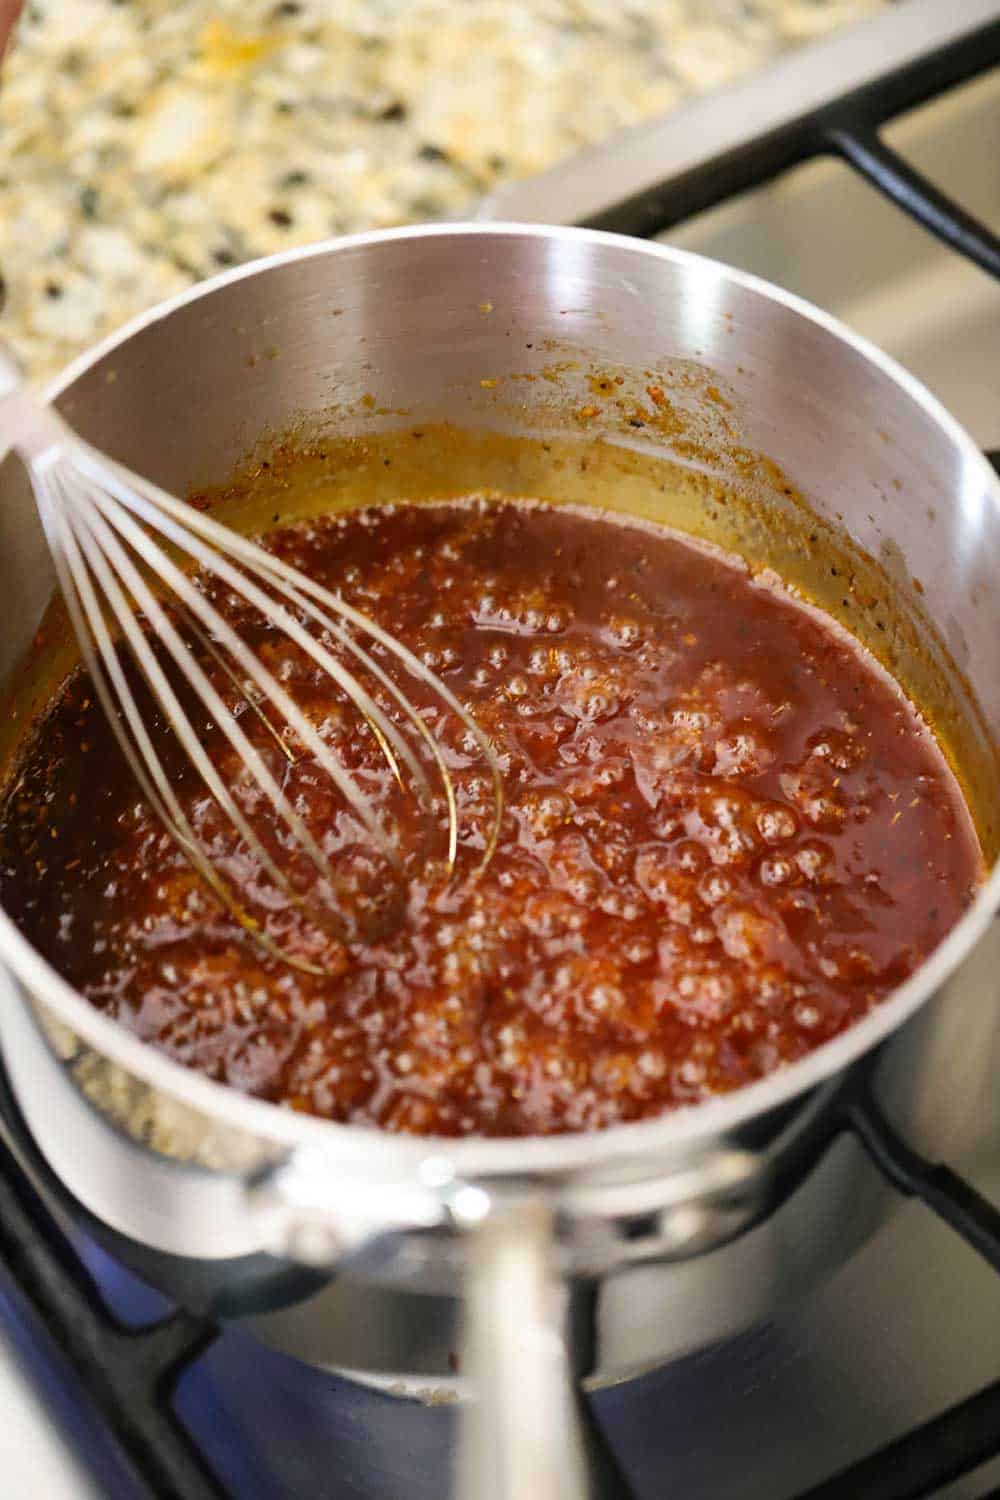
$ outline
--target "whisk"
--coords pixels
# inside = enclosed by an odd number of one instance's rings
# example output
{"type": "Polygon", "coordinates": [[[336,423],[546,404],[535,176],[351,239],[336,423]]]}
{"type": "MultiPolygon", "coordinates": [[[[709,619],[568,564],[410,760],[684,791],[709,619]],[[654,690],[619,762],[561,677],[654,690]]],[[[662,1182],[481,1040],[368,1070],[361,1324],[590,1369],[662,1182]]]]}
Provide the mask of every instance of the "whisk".
{"type": "Polygon", "coordinates": [[[25,463],[65,603],[99,700],[147,802],[201,879],[256,941],[294,966],[320,973],[313,964],[279,946],[237,896],[186,814],[123,663],[128,654],[144,680],[156,709],[225,819],[271,881],[295,905],[315,915],[315,905],[291,882],[289,864],[304,857],[328,897],[323,909],[351,926],[340,906],[337,870],[202,665],[198,649],[209,656],[290,761],[289,739],[302,745],[382,857],[399,871],[401,858],[379,808],[286,689],[195,583],[193,570],[217,580],[253,610],[264,626],[288,639],[329,677],[369,730],[398,788],[416,797],[429,825],[443,797],[447,877],[455,873],[460,830],[456,788],[441,745],[403,684],[408,676],[461,722],[490,771],[493,810],[473,879],[488,866],[498,842],[503,806],[502,780],[496,753],[476,720],[436,674],[401,642],[357,609],[292,566],[95,450],[25,387],[15,362],[0,347],[0,457],[13,448],[25,463]],[[183,694],[223,736],[285,834],[288,864],[263,844],[214,762],[167,670],[166,661],[186,686],[183,694]],[[373,684],[367,688],[345,658],[373,684]]]}

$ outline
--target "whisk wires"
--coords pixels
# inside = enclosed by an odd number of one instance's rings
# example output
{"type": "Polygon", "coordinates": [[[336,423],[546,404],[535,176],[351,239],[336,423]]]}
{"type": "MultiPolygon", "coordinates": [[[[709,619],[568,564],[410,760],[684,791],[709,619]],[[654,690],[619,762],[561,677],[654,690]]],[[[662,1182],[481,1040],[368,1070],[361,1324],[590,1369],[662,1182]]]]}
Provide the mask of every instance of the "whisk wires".
{"type": "Polygon", "coordinates": [[[301,571],[74,439],[31,465],[39,511],[84,661],[119,744],[151,808],[195,870],[247,932],[268,951],[308,973],[323,970],[275,942],[235,893],[184,811],[170,772],[150,733],[121,655],[125,647],[190,765],[229,824],[277,889],[321,927],[333,916],[339,936],[357,936],[346,919],[350,898],[336,867],[201,662],[212,662],[284,756],[286,767],[297,764],[296,744],[309,754],[378,853],[402,880],[401,857],[382,812],[274,673],[209,599],[193,573],[222,584],[331,679],[367,727],[396,786],[416,796],[426,828],[433,824],[434,780],[443,799],[446,829],[445,870],[450,880],[456,869],[460,834],[458,799],[444,751],[420,708],[386,663],[410,678],[461,723],[491,773],[492,812],[473,880],[485,871],[498,845],[503,808],[503,779],[494,749],[473,716],[433,671],[391,633],[301,571]],[[279,858],[265,845],[203,743],[165,663],[229,745],[253,789],[266,800],[278,825],[312,872],[312,890],[300,890],[279,858]]]}

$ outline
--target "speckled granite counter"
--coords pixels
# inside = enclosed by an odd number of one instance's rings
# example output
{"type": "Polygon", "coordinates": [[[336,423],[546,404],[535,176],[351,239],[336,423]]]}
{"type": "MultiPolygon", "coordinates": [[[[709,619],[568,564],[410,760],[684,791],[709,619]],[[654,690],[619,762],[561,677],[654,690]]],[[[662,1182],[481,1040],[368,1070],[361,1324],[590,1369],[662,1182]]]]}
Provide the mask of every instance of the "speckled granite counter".
{"type": "Polygon", "coordinates": [[[882,0],[278,0],[29,0],[0,84],[0,268],[8,295],[0,327],[36,377],[45,377],[127,317],[219,268],[286,247],[362,228],[450,215],[506,177],[532,173],[627,124],[667,110],[685,95],[720,84],[787,49],[878,9],[882,0]]]}

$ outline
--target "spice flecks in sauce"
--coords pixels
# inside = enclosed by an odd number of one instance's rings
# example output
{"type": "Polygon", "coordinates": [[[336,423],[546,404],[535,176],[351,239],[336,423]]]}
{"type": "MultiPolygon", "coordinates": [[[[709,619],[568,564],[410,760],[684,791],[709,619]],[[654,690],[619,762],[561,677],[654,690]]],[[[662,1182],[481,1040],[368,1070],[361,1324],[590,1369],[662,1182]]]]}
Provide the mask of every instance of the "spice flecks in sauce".
{"type": "MultiPolygon", "coordinates": [[[[206,797],[181,778],[187,813],[280,939],[323,963],[324,977],[309,976],[265,956],[212,900],[141,801],[82,676],[73,681],[38,736],[8,802],[0,842],[3,904],[37,947],[98,1006],[181,1062],[246,1091],[324,1116],[415,1132],[513,1134],[604,1128],[736,1088],[800,1057],[862,1017],[915,969],[965,909],[981,877],[981,858],[960,792],[932,737],[896,688],[860,650],[810,612],[718,556],[653,528],[527,503],[472,502],[376,508],[272,534],[267,545],[349,599],[409,645],[471,709],[501,756],[508,796],[500,847],[479,884],[444,883],[439,861],[421,868],[405,894],[401,925],[370,941],[336,942],[267,890],[206,797]]],[[[257,644],[320,729],[381,796],[391,791],[371,744],[298,649],[274,638],[257,644]]],[[[461,822],[459,875],[475,866],[489,826],[490,779],[461,725],[441,714],[432,719],[457,785],[461,822]]],[[[286,773],[286,788],[333,856],[357,863],[356,835],[305,754],[286,773]]],[[[398,796],[390,806],[403,847],[414,850],[420,823],[398,796]]],[[[241,796],[238,770],[208,738],[241,796]]]]}

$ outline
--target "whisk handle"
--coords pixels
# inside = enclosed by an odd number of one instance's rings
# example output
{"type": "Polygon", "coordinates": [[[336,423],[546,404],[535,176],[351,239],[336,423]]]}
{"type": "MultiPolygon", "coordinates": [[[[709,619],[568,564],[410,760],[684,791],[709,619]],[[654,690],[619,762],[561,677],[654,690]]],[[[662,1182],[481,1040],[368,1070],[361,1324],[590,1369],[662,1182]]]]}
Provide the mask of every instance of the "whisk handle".
{"type": "Polygon", "coordinates": [[[67,430],[55,411],[37,398],[25,383],[19,364],[9,350],[0,341],[0,462],[10,449],[16,449],[28,463],[34,463],[66,442],[67,430]]]}
{"type": "Polygon", "coordinates": [[[13,393],[21,386],[23,378],[19,365],[3,344],[0,342],[0,401],[13,393]]]}
{"type": "Polygon", "coordinates": [[[19,424],[18,416],[14,408],[18,401],[18,394],[22,387],[22,374],[16,361],[0,342],[0,462],[4,459],[11,448],[15,446],[19,424]]]}

